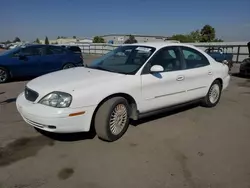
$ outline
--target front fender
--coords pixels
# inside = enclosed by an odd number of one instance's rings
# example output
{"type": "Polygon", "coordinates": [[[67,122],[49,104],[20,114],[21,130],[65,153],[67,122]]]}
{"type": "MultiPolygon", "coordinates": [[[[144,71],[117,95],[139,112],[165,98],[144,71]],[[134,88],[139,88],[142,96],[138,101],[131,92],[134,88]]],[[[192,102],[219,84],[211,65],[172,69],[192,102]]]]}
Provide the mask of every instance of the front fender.
{"type": "Polygon", "coordinates": [[[71,105],[71,108],[76,108],[90,106],[98,105],[101,101],[111,95],[113,95],[119,93],[123,93],[131,96],[136,100],[134,101],[139,102],[141,99],[141,87],[140,76],[136,76],[135,75],[131,76],[125,76],[127,77],[121,80],[112,80],[108,83],[98,83],[94,85],[90,86],[86,88],[76,88],[72,94],[73,98],[71,105]]]}
{"type": "Polygon", "coordinates": [[[14,59],[12,62],[11,59],[7,58],[3,58],[5,59],[1,59],[0,62],[0,67],[2,67],[8,70],[11,77],[14,77],[18,71],[18,67],[14,59]]]}

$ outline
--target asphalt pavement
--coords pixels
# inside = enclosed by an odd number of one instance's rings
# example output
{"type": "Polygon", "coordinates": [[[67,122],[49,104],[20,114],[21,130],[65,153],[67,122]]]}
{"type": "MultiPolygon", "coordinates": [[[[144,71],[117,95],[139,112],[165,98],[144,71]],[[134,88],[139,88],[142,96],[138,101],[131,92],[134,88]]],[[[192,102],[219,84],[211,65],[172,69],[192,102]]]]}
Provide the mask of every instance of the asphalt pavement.
{"type": "MultiPolygon", "coordinates": [[[[126,134],[118,141],[109,143],[99,140],[93,133],[58,135],[43,135],[24,122],[16,110],[15,103],[16,97],[24,88],[26,81],[15,81],[0,85],[0,188],[102,188],[195,188],[250,188],[250,79],[241,78],[236,75],[232,79],[229,86],[222,95],[220,103],[214,108],[206,109],[195,104],[178,110],[153,116],[133,123],[129,128],[126,134]]],[[[90,61],[96,57],[89,58],[85,61],[90,61]]]]}

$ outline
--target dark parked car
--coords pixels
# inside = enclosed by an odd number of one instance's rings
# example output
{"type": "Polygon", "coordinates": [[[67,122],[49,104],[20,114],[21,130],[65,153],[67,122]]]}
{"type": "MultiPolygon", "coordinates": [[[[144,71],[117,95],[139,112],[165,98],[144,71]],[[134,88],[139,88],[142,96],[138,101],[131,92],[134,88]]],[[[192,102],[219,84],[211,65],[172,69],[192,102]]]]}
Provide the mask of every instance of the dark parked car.
{"type": "Polygon", "coordinates": [[[243,60],[240,66],[240,75],[245,76],[249,76],[250,74],[250,43],[249,41],[247,45],[248,47],[249,57],[243,60]]]}
{"type": "Polygon", "coordinates": [[[228,53],[226,49],[226,53],[225,50],[219,47],[211,47],[209,48],[204,51],[217,61],[220,62],[227,62],[228,66],[230,71],[233,65],[233,53],[228,53]]]}
{"type": "Polygon", "coordinates": [[[7,82],[10,78],[17,77],[29,77],[29,76],[33,77],[60,70],[84,65],[83,62],[82,56],[67,49],[59,46],[47,45],[29,45],[25,46],[17,47],[16,48],[0,53],[0,83],[7,82]]]}
{"type": "Polygon", "coordinates": [[[67,46],[66,49],[68,49],[75,53],[80,53],[81,55],[82,52],[80,48],[81,47],[75,46],[67,46]]]}

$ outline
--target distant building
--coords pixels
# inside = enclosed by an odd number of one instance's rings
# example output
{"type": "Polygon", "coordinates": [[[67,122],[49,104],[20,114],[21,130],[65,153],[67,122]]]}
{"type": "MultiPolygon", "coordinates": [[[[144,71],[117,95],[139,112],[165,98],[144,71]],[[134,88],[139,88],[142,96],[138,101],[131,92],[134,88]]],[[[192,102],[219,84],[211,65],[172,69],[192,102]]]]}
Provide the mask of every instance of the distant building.
{"type": "MultiPolygon", "coordinates": [[[[151,42],[163,42],[168,40],[170,38],[166,36],[161,36],[145,35],[134,35],[132,34],[138,42],[138,43],[151,42]]],[[[108,43],[121,44],[125,42],[129,37],[129,34],[110,34],[108,35],[104,35],[99,37],[105,38],[103,39],[108,43]]]]}
{"type": "Polygon", "coordinates": [[[77,42],[80,43],[92,43],[93,41],[93,39],[91,38],[85,38],[81,39],[78,39],[77,42]]]}
{"type": "MultiPolygon", "coordinates": [[[[92,43],[92,39],[90,38],[58,38],[60,39],[50,40],[49,38],[49,43],[52,44],[70,44],[85,43],[92,43]]],[[[44,44],[45,43],[45,39],[41,39],[39,40],[41,44],[44,44]]]]}

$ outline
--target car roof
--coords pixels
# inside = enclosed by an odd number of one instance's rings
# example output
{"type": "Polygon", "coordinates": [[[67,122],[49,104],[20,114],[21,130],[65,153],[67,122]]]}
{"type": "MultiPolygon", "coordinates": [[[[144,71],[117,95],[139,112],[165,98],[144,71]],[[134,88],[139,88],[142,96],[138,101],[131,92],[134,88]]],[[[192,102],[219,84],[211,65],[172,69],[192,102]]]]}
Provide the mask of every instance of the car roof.
{"type": "Polygon", "coordinates": [[[148,42],[146,43],[141,43],[125,44],[126,45],[130,45],[141,46],[145,46],[152,47],[158,49],[169,46],[183,46],[195,48],[193,47],[195,46],[191,45],[182,43],[170,42],[148,42]]]}

